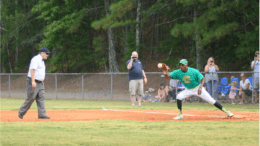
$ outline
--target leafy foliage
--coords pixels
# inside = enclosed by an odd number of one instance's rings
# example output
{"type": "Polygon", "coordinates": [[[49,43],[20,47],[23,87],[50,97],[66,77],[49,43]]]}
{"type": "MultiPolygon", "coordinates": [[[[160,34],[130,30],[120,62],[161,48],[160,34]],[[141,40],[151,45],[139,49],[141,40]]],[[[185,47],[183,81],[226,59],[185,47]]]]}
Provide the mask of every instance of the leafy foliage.
{"type": "MultiPolygon", "coordinates": [[[[137,1],[129,0],[121,0],[113,1],[109,8],[111,14],[107,16],[104,6],[104,0],[34,0],[18,1],[2,0],[1,11],[1,72],[27,72],[30,60],[36,54],[41,47],[45,46],[51,50],[51,55],[46,63],[48,72],[103,72],[108,64],[108,28],[114,28],[115,32],[113,37],[115,38],[116,58],[120,65],[120,71],[127,71],[125,63],[130,57],[132,51],[136,50],[136,37],[135,30],[137,1]]],[[[254,0],[247,1],[243,0],[234,1],[226,0],[216,0],[212,1],[204,0],[142,0],[140,32],[141,34],[140,45],[138,50],[140,59],[144,62],[150,58],[154,60],[159,56],[157,62],[163,62],[169,64],[172,69],[177,68],[176,66],[181,58],[187,58],[191,67],[196,67],[196,43],[201,47],[202,51],[201,56],[202,62],[206,64],[206,60],[211,56],[214,57],[221,70],[250,70],[250,63],[253,59],[254,53],[259,47],[259,2],[254,0]],[[196,41],[196,32],[198,37],[196,41]]]]}

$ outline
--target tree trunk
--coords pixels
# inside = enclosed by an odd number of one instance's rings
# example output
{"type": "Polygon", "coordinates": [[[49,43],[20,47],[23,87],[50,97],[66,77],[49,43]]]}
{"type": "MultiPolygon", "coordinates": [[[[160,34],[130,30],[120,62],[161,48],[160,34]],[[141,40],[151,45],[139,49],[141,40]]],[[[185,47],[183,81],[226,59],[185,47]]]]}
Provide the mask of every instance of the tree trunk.
{"type": "MultiPolygon", "coordinates": [[[[159,47],[159,43],[158,38],[159,40],[159,36],[158,33],[159,35],[159,30],[158,26],[159,22],[159,16],[160,16],[158,12],[157,24],[156,27],[157,31],[156,29],[156,39],[157,37],[156,42],[157,47],[159,47]]],[[[156,60],[158,60],[158,51],[157,50],[155,51],[156,55],[156,60]]]]}
{"type": "Polygon", "coordinates": [[[168,61],[170,57],[170,56],[172,53],[172,49],[171,47],[168,55],[167,60],[168,61]]]}
{"type": "Polygon", "coordinates": [[[138,0],[137,13],[136,22],[137,20],[136,27],[136,51],[140,50],[139,49],[140,41],[140,18],[141,10],[140,12],[141,8],[141,0],[138,0]]]}
{"type": "MultiPolygon", "coordinates": [[[[18,64],[18,54],[19,56],[18,44],[19,30],[18,25],[18,21],[16,21],[16,43],[15,56],[15,66],[19,65],[18,64]]],[[[18,7],[18,1],[16,0],[15,2],[18,7]]],[[[15,14],[17,18],[17,11],[15,14]]]]}
{"type": "Polygon", "coordinates": [[[8,46],[8,42],[6,45],[7,49],[6,47],[7,51],[7,52],[9,63],[10,73],[12,73],[12,68],[10,59],[10,55],[8,46]]]}
{"type": "MultiPolygon", "coordinates": [[[[5,71],[5,67],[4,69],[5,65],[3,61],[0,68],[0,73],[4,73],[5,71]]],[[[0,18],[2,21],[0,21],[0,26],[3,27],[3,23],[2,23],[3,20],[1,18],[1,12],[0,14],[0,18]]],[[[4,50],[4,45],[0,44],[0,51],[1,51],[3,47],[4,50]]],[[[2,35],[1,31],[2,32],[0,29],[0,41],[2,41],[2,36],[1,38],[2,35]]],[[[1,0],[0,1],[0,7],[1,9],[2,1],[1,0]]],[[[0,56],[0,63],[2,61],[0,56]]]]}
{"type": "Polygon", "coordinates": [[[106,63],[104,66],[105,68],[105,72],[108,72],[106,63]]]}
{"type": "MultiPolygon", "coordinates": [[[[127,39],[128,33],[129,29],[128,31],[128,26],[123,26],[124,40],[124,51],[126,54],[127,55],[128,50],[128,46],[127,39]]],[[[125,21],[127,21],[127,15],[123,18],[125,18],[125,21]]]]}
{"type": "MultiPolygon", "coordinates": [[[[143,13],[141,13],[141,27],[140,28],[141,36],[140,34],[141,38],[141,43],[144,44],[143,28],[143,21],[142,23],[143,17],[143,13]]],[[[145,53],[146,55],[146,50],[143,48],[142,47],[143,52],[142,50],[143,56],[142,54],[143,58],[143,61],[142,59],[143,64],[143,68],[147,67],[146,66],[145,63],[146,65],[146,57],[145,53]]],[[[142,0],[141,7],[141,12],[143,11],[143,2],[142,0]]]]}
{"type": "Polygon", "coordinates": [[[152,59],[153,52],[153,48],[154,34],[154,19],[153,19],[152,32],[151,44],[150,57],[151,61],[152,59]]]}
{"type": "MultiPolygon", "coordinates": [[[[110,28],[112,27],[108,28],[108,38],[109,46],[109,50],[108,55],[109,53],[109,68],[110,72],[119,72],[119,69],[118,64],[116,58],[115,46],[114,33],[114,28],[110,28]]],[[[109,9],[110,3],[111,3],[110,0],[104,0],[105,2],[105,6],[106,14],[107,18],[110,14],[111,13],[109,9]]]]}
{"type": "MultiPolygon", "coordinates": [[[[198,44],[198,42],[199,36],[197,31],[199,31],[197,29],[199,28],[196,28],[195,35],[196,49],[196,67],[198,70],[202,69],[202,63],[201,62],[202,58],[200,57],[202,57],[201,54],[201,48],[198,44]]],[[[194,8],[194,19],[197,18],[197,14],[198,15],[196,10],[194,8]]]]}
{"type": "Polygon", "coordinates": [[[124,42],[124,52],[127,53],[128,51],[128,45],[127,40],[128,30],[128,26],[123,26],[122,29],[123,29],[124,37],[123,36],[124,42]]]}

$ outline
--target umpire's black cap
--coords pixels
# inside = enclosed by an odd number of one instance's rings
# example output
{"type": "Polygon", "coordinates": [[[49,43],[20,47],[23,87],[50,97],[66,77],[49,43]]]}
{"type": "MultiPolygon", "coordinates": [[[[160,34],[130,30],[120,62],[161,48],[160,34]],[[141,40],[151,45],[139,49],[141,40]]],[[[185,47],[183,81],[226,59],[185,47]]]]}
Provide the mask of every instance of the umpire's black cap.
{"type": "Polygon", "coordinates": [[[44,47],[40,49],[40,52],[50,53],[50,51],[45,47],[44,47]]]}

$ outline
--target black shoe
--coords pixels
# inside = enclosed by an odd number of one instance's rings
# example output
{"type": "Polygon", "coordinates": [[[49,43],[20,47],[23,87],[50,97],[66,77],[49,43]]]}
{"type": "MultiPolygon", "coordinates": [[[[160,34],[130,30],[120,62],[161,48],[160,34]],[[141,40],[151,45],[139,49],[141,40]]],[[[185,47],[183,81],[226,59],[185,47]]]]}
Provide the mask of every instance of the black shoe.
{"type": "Polygon", "coordinates": [[[50,117],[46,116],[41,116],[43,117],[38,117],[38,119],[50,119],[50,117]]]}
{"type": "Polygon", "coordinates": [[[20,119],[23,119],[23,115],[19,113],[18,116],[20,119]]]}

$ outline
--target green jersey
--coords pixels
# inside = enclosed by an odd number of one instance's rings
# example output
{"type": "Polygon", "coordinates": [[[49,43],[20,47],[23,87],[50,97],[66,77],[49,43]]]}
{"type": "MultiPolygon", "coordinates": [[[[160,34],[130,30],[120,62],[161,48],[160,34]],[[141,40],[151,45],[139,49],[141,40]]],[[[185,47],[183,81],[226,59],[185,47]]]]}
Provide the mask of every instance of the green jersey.
{"type": "Polygon", "coordinates": [[[173,79],[177,79],[181,81],[187,89],[192,89],[196,87],[201,83],[199,82],[203,79],[203,75],[196,69],[189,67],[188,66],[188,71],[186,72],[182,72],[181,69],[176,70],[170,73],[169,73],[172,78],[173,79]]]}

